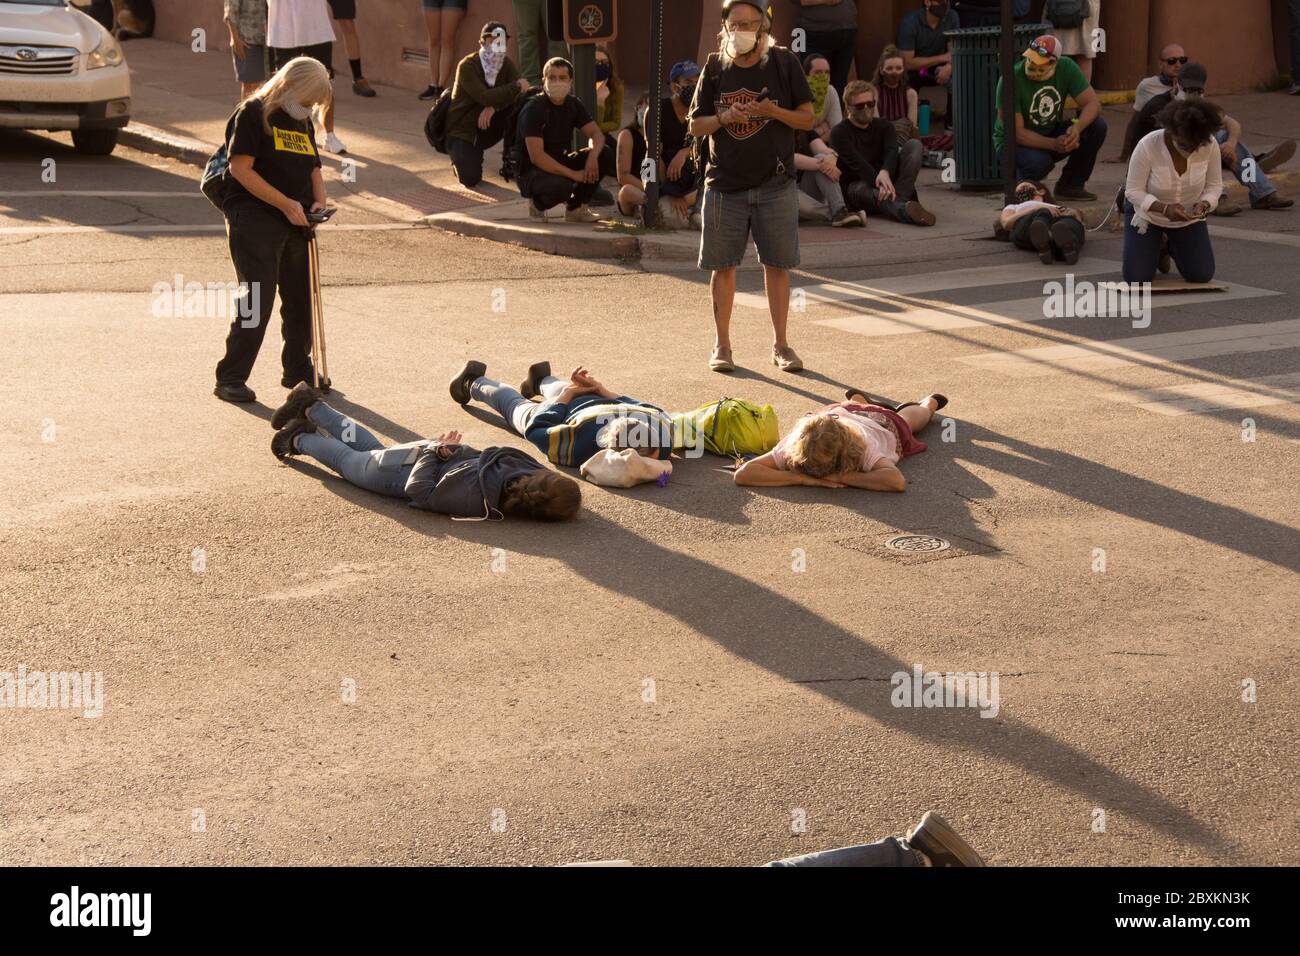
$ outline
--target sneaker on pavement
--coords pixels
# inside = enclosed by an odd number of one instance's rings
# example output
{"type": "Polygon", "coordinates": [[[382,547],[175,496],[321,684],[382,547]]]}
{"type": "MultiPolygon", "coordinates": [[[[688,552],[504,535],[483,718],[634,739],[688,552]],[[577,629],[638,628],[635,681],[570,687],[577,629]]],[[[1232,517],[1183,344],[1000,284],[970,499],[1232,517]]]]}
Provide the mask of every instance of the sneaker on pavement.
{"type": "Polygon", "coordinates": [[[293,419],[277,430],[272,438],[271,446],[273,453],[277,459],[282,460],[296,453],[298,449],[294,448],[294,440],[299,434],[316,432],[316,425],[305,418],[298,417],[293,419]]]}
{"type": "Polygon", "coordinates": [[[485,375],[487,370],[485,363],[474,360],[469,360],[450,382],[449,387],[450,394],[454,401],[463,406],[468,404],[471,399],[470,387],[474,380],[485,375]]]}
{"type": "Polygon", "coordinates": [[[306,382],[300,382],[291,390],[284,403],[275,410],[270,421],[272,427],[277,430],[282,428],[294,419],[305,418],[307,409],[313,404],[322,399],[322,394],[306,382]]]}
{"type": "Polygon", "coordinates": [[[1051,241],[1068,266],[1077,264],[1080,252],[1079,245],[1074,232],[1065,222],[1058,220],[1051,224],[1049,232],[1051,241]]]}
{"type": "Polygon", "coordinates": [[[911,223],[922,226],[933,226],[937,221],[936,216],[931,212],[925,209],[918,200],[910,200],[905,205],[905,211],[908,218],[911,223]]]}
{"type": "Polygon", "coordinates": [[[589,209],[585,204],[574,209],[566,209],[563,218],[565,222],[576,223],[593,223],[599,221],[601,217],[596,213],[589,209]]]}
{"type": "Polygon", "coordinates": [[[1276,191],[1269,194],[1258,201],[1251,204],[1252,209],[1259,210],[1280,210],[1289,208],[1294,205],[1294,201],[1280,197],[1276,191]]]}
{"type": "Polygon", "coordinates": [[[868,218],[866,212],[861,210],[856,213],[863,228],[868,226],[868,218]]]}
{"type": "Polygon", "coordinates": [[[1287,140],[1276,147],[1255,156],[1257,168],[1266,173],[1271,172],[1288,161],[1296,153],[1296,140],[1287,140]]]}
{"type": "Polygon", "coordinates": [[[1034,219],[1029,225],[1029,239],[1034,248],[1039,253],[1040,261],[1044,264],[1050,265],[1055,261],[1051,245],[1051,229],[1048,223],[1040,219],[1034,219]]]}
{"type": "Polygon", "coordinates": [[[1300,80],[1292,84],[1288,91],[1289,95],[1300,95],[1300,80]]]}
{"type": "Polygon", "coordinates": [[[779,349],[774,349],[772,356],[773,364],[783,371],[792,372],[801,371],[804,367],[802,361],[790,346],[779,349]]]}
{"type": "Polygon", "coordinates": [[[1055,197],[1080,201],[1094,201],[1098,198],[1096,194],[1090,192],[1081,186],[1077,186],[1064,185],[1059,183],[1055,192],[1055,197]]]}
{"type": "Polygon", "coordinates": [[[348,151],[334,131],[328,131],[325,140],[325,151],[336,154],[344,154],[348,151]]]}
{"type": "Polygon", "coordinates": [[[254,391],[243,383],[218,383],[214,389],[214,395],[224,401],[235,403],[250,403],[256,401],[256,395],[254,391]]]}
{"type": "Polygon", "coordinates": [[[1229,217],[1237,215],[1241,213],[1243,209],[1241,205],[1231,200],[1225,195],[1220,200],[1211,214],[1220,217],[1229,217]]]}
{"type": "Polygon", "coordinates": [[[731,348],[718,346],[713,350],[709,363],[709,368],[714,371],[721,372],[730,372],[735,371],[735,366],[733,361],[731,348]]]}
{"type": "Polygon", "coordinates": [[[832,212],[830,217],[832,226],[841,228],[848,227],[859,227],[865,225],[864,221],[859,217],[858,213],[851,211],[846,208],[832,212]]]}
{"type": "Polygon", "coordinates": [[[551,366],[547,360],[530,365],[526,379],[520,385],[520,392],[525,398],[530,399],[537,397],[540,393],[540,384],[547,377],[551,375],[551,366]]]}
{"type": "Polygon", "coordinates": [[[423,92],[418,95],[418,99],[425,101],[437,99],[441,92],[441,88],[430,83],[423,92]]]}
{"type": "Polygon", "coordinates": [[[352,84],[352,89],[355,95],[366,97],[375,97],[377,93],[365,78],[361,77],[354,80],[352,84]]]}
{"type": "Polygon", "coordinates": [[[932,865],[938,867],[973,867],[986,865],[981,856],[959,836],[941,816],[930,811],[925,813],[919,825],[906,836],[908,844],[928,857],[932,865]]]}

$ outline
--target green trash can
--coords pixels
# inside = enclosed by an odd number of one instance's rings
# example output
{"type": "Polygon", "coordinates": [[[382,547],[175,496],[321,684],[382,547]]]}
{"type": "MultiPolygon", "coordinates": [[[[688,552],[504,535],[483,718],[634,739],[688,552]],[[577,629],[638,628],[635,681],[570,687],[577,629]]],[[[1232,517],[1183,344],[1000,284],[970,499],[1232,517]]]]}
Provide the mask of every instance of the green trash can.
{"type": "MultiPolygon", "coordinates": [[[[953,126],[957,179],[962,189],[995,189],[1004,183],[999,151],[994,148],[993,138],[996,116],[995,95],[1001,76],[1000,53],[1001,27],[962,28],[946,32],[953,65],[952,94],[953,126]]],[[[1053,31],[1048,24],[1025,24],[1014,27],[1016,55],[1024,51],[1035,37],[1053,31]]]]}

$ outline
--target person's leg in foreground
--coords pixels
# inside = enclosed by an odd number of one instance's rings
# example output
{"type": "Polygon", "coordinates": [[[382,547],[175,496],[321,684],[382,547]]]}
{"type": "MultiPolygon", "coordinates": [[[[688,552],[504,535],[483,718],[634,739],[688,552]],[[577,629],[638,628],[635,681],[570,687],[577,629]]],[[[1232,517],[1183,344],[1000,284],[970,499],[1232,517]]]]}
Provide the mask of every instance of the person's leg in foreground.
{"type": "Polygon", "coordinates": [[[795,372],[803,369],[803,362],[787,342],[787,327],[790,291],[789,271],[798,267],[800,260],[798,233],[798,189],[792,178],[779,185],[769,185],[758,188],[751,215],[751,228],[759,259],[764,268],[764,283],[773,330],[772,363],[784,371],[795,372]]]}
{"type": "Polygon", "coordinates": [[[525,435],[532,419],[542,406],[527,398],[514,388],[487,377],[485,364],[471,359],[453,378],[449,386],[452,399],[463,406],[474,400],[487,404],[500,414],[508,426],[521,436],[525,435]]]}
{"type": "Polygon", "coordinates": [[[710,290],[715,332],[715,344],[708,365],[713,371],[730,372],[735,370],[729,333],[736,285],[736,270],[741,263],[749,236],[751,208],[746,193],[727,194],[706,186],[704,191],[700,248],[698,268],[710,271],[710,290]]]}
{"type": "Polygon", "coordinates": [[[903,839],[891,837],[872,843],[812,853],[770,862],[767,867],[833,866],[844,867],[919,867],[924,866],[947,867],[972,867],[986,865],[981,856],[938,814],[927,812],[918,826],[903,839]]]}
{"type": "Polygon", "coordinates": [[[1160,260],[1164,237],[1166,230],[1152,223],[1148,223],[1145,233],[1139,233],[1132,221],[1134,210],[1132,204],[1126,202],[1123,255],[1123,280],[1127,283],[1140,283],[1151,282],[1155,277],[1160,260]]]}
{"type": "Polygon", "coordinates": [[[1206,283],[1212,281],[1215,273],[1215,261],[1207,223],[1202,220],[1181,228],[1166,230],[1169,246],[1169,253],[1180,274],[1189,282],[1206,283]]]}

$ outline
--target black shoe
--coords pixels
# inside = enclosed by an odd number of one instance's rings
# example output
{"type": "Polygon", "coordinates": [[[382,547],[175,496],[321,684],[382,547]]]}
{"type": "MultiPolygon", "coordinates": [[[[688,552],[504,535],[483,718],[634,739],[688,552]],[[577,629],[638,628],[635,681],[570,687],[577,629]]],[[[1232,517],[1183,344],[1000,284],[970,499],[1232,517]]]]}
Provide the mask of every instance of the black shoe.
{"type": "Polygon", "coordinates": [[[906,221],[912,224],[922,226],[934,226],[938,218],[931,212],[925,209],[918,200],[909,200],[904,206],[906,221]]]}
{"type": "Polygon", "coordinates": [[[973,867],[986,865],[980,855],[961,838],[942,817],[932,812],[927,812],[915,830],[908,834],[907,841],[911,847],[925,854],[935,867],[973,867]]]}
{"type": "MultiPolygon", "coordinates": [[[[935,407],[933,411],[936,413],[948,404],[948,400],[945,395],[938,393],[932,393],[921,400],[935,399],[935,407]]],[[[920,407],[922,402],[914,401],[910,401],[896,405],[894,410],[899,411],[908,407],[920,407]]]]}
{"type": "Polygon", "coordinates": [[[425,101],[437,99],[441,95],[442,89],[436,85],[430,84],[423,92],[419,94],[418,99],[425,101]]]}
{"type": "Polygon", "coordinates": [[[855,388],[848,388],[845,393],[846,401],[854,402],[854,396],[862,396],[866,398],[867,404],[875,405],[896,411],[900,407],[899,403],[893,401],[879,396],[875,396],[863,389],[855,388]]]}
{"type": "Polygon", "coordinates": [[[214,389],[214,395],[224,401],[235,403],[250,403],[256,401],[256,395],[254,391],[243,383],[218,383],[214,389]]]}
{"type": "Polygon", "coordinates": [[[1096,194],[1090,192],[1081,186],[1074,186],[1058,183],[1054,194],[1057,198],[1081,201],[1094,201],[1098,198],[1096,194]]]}
{"type": "Polygon", "coordinates": [[[487,367],[484,363],[470,359],[449,384],[450,394],[454,401],[463,406],[471,400],[470,387],[474,380],[486,374],[487,367]]]}
{"type": "Polygon", "coordinates": [[[614,205],[615,201],[614,197],[610,191],[602,187],[597,189],[589,201],[588,205],[604,207],[614,205]]]}
{"type": "Polygon", "coordinates": [[[1057,220],[1050,225],[1050,237],[1053,244],[1067,265],[1077,265],[1080,253],[1079,244],[1073,230],[1064,222],[1057,220]]]}
{"type": "Polygon", "coordinates": [[[1038,252],[1041,263],[1049,265],[1054,261],[1051,245],[1051,228],[1048,223],[1038,217],[1029,224],[1029,239],[1034,248],[1038,252]]]}
{"type": "Polygon", "coordinates": [[[306,382],[300,382],[293,388],[283,404],[276,409],[270,421],[272,428],[279,429],[284,427],[292,420],[306,417],[306,410],[312,404],[321,400],[321,394],[314,388],[306,382]]]}
{"type": "Polygon", "coordinates": [[[517,179],[519,171],[517,162],[508,159],[503,161],[499,174],[502,179],[508,182],[517,179]]]}
{"type": "Polygon", "coordinates": [[[282,460],[296,453],[292,440],[299,434],[316,432],[316,425],[305,418],[294,418],[274,433],[270,446],[276,458],[282,460]]]}
{"type": "Polygon", "coordinates": [[[520,384],[520,392],[526,399],[531,399],[540,395],[540,384],[542,380],[551,375],[551,367],[549,362],[544,361],[532,364],[529,368],[527,378],[520,384]]]}

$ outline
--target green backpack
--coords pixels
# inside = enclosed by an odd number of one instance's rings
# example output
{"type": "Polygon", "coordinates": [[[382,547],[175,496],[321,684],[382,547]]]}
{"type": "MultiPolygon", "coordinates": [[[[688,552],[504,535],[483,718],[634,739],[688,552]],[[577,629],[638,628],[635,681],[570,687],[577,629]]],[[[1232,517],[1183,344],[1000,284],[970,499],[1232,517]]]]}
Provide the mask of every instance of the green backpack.
{"type": "Polygon", "coordinates": [[[771,405],[760,406],[742,399],[725,397],[694,410],[673,416],[677,450],[702,446],[707,451],[730,458],[763,454],[775,447],[779,440],[779,429],[777,416],[771,405]]]}

